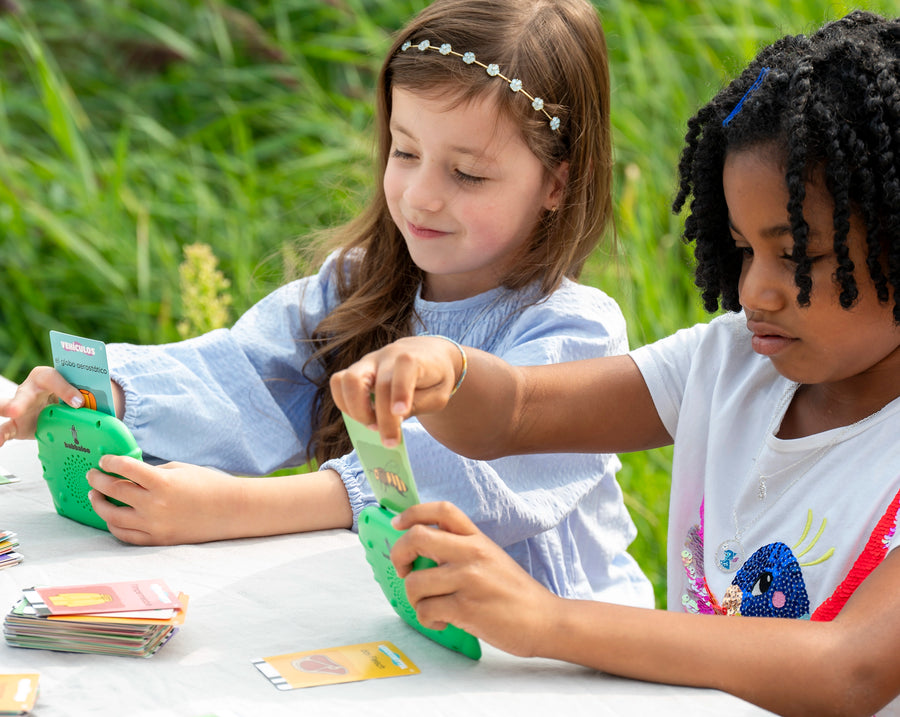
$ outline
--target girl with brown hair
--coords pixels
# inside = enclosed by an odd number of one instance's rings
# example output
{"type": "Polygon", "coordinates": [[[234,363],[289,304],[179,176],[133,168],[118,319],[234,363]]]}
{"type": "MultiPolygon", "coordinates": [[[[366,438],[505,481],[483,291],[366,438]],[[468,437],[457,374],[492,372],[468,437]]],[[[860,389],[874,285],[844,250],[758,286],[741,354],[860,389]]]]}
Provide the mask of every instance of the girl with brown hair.
{"type": "MultiPolygon", "coordinates": [[[[112,378],[119,390],[119,412],[147,455],[180,462],[157,466],[110,456],[101,465],[129,482],[92,470],[93,505],[115,536],[134,543],[174,543],[354,526],[359,510],[375,501],[328,390],[329,377],[373,350],[404,336],[431,334],[488,351],[516,364],[539,364],[622,353],[628,349],[623,317],[615,302],[599,290],[575,283],[583,264],[609,226],[611,215],[611,162],[608,67],[604,35],[595,9],[586,0],[437,0],[398,33],[382,67],[377,90],[377,189],[366,211],[330,235],[332,252],[316,275],[283,286],[246,313],[234,327],[166,346],[109,345],[112,378]],[[320,469],[310,475],[248,479],[221,473],[263,474],[304,463],[314,457],[320,469]],[[117,507],[105,495],[129,505],[117,507]]],[[[444,448],[413,420],[407,441],[422,498],[454,500],[529,573],[559,595],[652,605],[650,585],[626,550],[635,532],[614,477],[620,462],[609,453],[469,461],[444,448]]],[[[12,419],[1,431],[24,437],[33,434],[34,415],[51,397],[78,398],[54,370],[37,368],[0,413],[12,419]]]]}

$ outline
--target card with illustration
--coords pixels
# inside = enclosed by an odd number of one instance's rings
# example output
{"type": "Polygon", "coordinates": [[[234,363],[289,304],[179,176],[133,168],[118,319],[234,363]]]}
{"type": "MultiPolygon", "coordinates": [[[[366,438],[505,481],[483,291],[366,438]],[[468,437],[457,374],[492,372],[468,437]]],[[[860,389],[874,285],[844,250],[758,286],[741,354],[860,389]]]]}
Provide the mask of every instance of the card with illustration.
{"type": "Polygon", "coordinates": [[[33,709],[38,693],[39,673],[21,673],[19,674],[0,674],[0,715],[25,715],[33,709]]]}
{"type": "Polygon", "coordinates": [[[85,406],[115,417],[115,411],[109,374],[105,344],[101,341],[80,337],[57,331],[51,329],[50,338],[53,363],[58,372],[71,384],[80,390],[85,398],[85,406]]]}
{"type": "Polygon", "coordinates": [[[409,658],[390,642],[377,641],[366,643],[293,653],[263,658],[257,658],[251,661],[262,674],[280,690],[288,690],[323,685],[418,674],[420,670],[409,658]]]}
{"type": "Polygon", "coordinates": [[[381,505],[398,513],[419,502],[418,496],[404,440],[395,448],[387,448],[381,442],[378,432],[368,428],[344,413],[344,421],[353,445],[356,450],[373,492],[381,505]]]}
{"type": "Polygon", "coordinates": [[[115,613],[139,610],[143,611],[170,608],[181,608],[176,595],[161,579],[144,580],[52,587],[35,587],[23,591],[23,595],[34,609],[37,615],[65,615],[115,613]]]}

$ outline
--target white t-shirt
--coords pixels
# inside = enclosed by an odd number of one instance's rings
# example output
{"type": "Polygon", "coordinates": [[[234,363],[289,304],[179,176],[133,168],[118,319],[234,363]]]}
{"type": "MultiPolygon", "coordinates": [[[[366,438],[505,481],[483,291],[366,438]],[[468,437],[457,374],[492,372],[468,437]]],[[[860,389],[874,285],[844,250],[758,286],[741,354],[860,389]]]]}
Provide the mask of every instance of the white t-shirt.
{"type": "Polygon", "coordinates": [[[831,595],[848,574],[882,517],[889,514],[870,550],[882,556],[895,546],[896,498],[900,484],[900,398],[856,424],[788,441],[774,436],[797,385],[778,374],[768,359],[753,352],[743,314],[728,314],[631,352],[643,375],[660,416],[675,443],[668,534],[668,609],[711,613],[724,606],[745,615],[808,617],[831,595]],[[710,591],[701,589],[705,577],[710,591]]]}

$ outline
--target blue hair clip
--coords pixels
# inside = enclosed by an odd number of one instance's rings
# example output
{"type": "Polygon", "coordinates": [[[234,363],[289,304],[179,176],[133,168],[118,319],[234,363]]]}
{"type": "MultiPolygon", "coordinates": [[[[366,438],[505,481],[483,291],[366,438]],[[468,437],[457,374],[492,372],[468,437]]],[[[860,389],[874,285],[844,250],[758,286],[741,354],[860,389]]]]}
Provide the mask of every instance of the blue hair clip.
{"type": "Polygon", "coordinates": [[[769,71],[770,67],[763,67],[755,80],[738,102],[734,108],[722,122],[722,127],[727,127],[732,120],[741,110],[745,101],[762,83],[769,71]]]}

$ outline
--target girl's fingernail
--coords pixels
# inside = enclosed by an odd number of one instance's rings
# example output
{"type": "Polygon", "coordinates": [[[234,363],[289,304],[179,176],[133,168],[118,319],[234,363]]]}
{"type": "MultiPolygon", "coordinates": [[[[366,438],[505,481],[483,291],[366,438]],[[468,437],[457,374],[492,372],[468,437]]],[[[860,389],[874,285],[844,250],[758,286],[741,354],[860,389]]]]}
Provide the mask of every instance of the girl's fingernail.
{"type": "Polygon", "coordinates": [[[71,407],[76,408],[81,408],[84,404],[84,399],[83,395],[79,393],[78,395],[71,398],[68,403],[71,407]]]}
{"type": "Polygon", "coordinates": [[[407,407],[406,403],[402,402],[396,402],[392,407],[392,411],[394,415],[403,415],[407,412],[407,407]]]}

